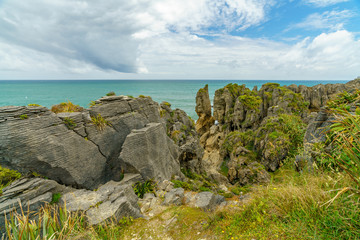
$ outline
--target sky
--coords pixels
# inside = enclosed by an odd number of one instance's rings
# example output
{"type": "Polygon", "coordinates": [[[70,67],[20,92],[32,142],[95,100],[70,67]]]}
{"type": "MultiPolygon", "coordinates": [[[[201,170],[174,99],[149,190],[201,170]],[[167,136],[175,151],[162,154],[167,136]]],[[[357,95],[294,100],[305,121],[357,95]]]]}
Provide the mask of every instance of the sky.
{"type": "Polygon", "coordinates": [[[30,1],[18,0],[0,0],[0,80],[25,79],[162,79],[292,80],[350,80],[360,76],[360,0],[180,0],[34,0],[30,1]]]}

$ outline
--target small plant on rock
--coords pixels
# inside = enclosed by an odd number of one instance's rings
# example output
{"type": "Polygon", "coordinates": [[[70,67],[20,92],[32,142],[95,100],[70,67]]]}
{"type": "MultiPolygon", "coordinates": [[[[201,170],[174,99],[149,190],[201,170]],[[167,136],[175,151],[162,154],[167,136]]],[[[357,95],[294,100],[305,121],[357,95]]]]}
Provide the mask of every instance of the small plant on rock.
{"type": "Polygon", "coordinates": [[[135,193],[139,198],[143,198],[146,193],[153,193],[155,190],[155,184],[154,180],[151,179],[144,182],[138,182],[133,185],[133,188],[135,193]]]}
{"type": "Polygon", "coordinates": [[[77,126],[73,119],[67,117],[63,119],[64,124],[66,125],[68,129],[72,130],[77,126]]]}
{"type": "Polygon", "coordinates": [[[115,96],[116,95],[114,91],[112,91],[108,93],[107,92],[106,96],[115,96]]]}
{"type": "Polygon", "coordinates": [[[52,195],[52,199],[51,204],[55,204],[58,203],[61,197],[61,194],[59,193],[55,193],[52,195]]]}
{"type": "Polygon", "coordinates": [[[97,129],[101,131],[105,129],[106,126],[111,126],[111,123],[103,118],[99,113],[97,116],[92,116],[91,118],[92,122],[97,128],[97,129]]]}
{"type": "Polygon", "coordinates": [[[52,106],[51,111],[55,113],[68,112],[80,112],[84,109],[78,105],[73,104],[73,103],[69,101],[67,102],[63,102],[57,105],[52,106]]]}
{"type": "Polygon", "coordinates": [[[21,115],[18,117],[22,120],[28,119],[28,115],[24,114],[22,115],[21,115]]]}

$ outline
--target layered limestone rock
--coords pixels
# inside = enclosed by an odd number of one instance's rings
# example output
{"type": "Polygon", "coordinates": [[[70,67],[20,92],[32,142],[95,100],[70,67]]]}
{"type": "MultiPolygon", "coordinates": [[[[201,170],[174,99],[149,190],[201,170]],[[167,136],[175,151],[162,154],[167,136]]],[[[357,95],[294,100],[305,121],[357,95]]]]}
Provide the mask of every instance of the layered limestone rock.
{"type": "Polygon", "coordinates": [[[360,89],[360,77],[344,84],[328,84],[322,85],[324,84],[319,84],[312,87],[308,87],[303,85],[298,86],[294,84],[286,87],[296,93],[300,93],[304,97],[305,101],[309,102],[309,108],[314,111],[319,111],[321,107],[325,106],[328,101],[333,98],[338,94],[345,91],[350,92],[356,89],[360,89]]]}
{"type": "Polygon", "coordinates": [[[200,89],[197,93],[196,98],[196,106],[195,110],[197,114],[199,117],[197,121],[195,126],[196,130],[200,136],[207,132],[214,123],[214,119],[212,116],[211,104],[209,96],[208,87],[208,85],[205,85],[205,87],[200,89]]]}
{"type": "Polygon", "coordinates": [[[62,196],[60,202],[62,205],[66,205],[66,209],[72,212],[76,212],[80,211],[84,212],[90,225],[95,225],[107,222],[108,221],[118,221],[125,217],[129,217],[138,218],[142,216],[137,202],[138,198],[135,194],[131,185],[132,181],[120,182],[109,181],[98,189],[97,191],[81,190],[72,191],[67,193],[62,196]]]}
{"type": "MultiPolygon", "coordinates": [[[[112,96],[100,98],[90,109],[81,112],[56,114],[43,107],[0,107],[0,165],[7,168],[14,169],[24,174],[31,172],[36,173],[63,184],[79,188],[93,189],[111,180],[120,181],[127,169],[123,166],[139,166],[134,161],[143,162],[142,169],[131,169],[131,172],[137,172],[144,174],[143,178],[169,178],[180,173],[179,155],[193,151],[197,158],[201,157],[201,149],[194,149],[193,142],[184,137],[181,142],[182,149],[170,140],[165,129],[160,123],[164,121],[160,118],[159,105],[148,97],[138,98],[132,98],[124,96],[112,96]],[[123,158],[119,158],[124,147],[125,152],[121,155],[127,159],[122,162],[123,158]],[[148,166],[157,171],[142,170],[148,166]],[[130,141],[138,144],[130,146],[130,141]],[[140,130],[137,134],[132,130],[140,130]],[[138,155],[139,151],[143,155],[138,155]]],[[[181,112],[179,119],[189,125],[191,121],[185,113],[181,112]]],[[[191,156],[183,157],[190,161],[191,156]]]]}
{"type": "MultiPolygon", "coordinates": [[[[4,167],[16,170],[22,173],[34,172],[47,177],[61,183],[78,187],[93,188],[103,182],[106,169],[106,158],[98,149],[97,145],[90,141],[87,141],[73,130],[68,129],[62,120],[57,115],[42,107],[0,107],[0,165],[4,167]]],[[[81,113],[77,118],[85,122],[84,116],[81,113]]],[[[84,112],[85,117],[88,114],[84,112]]]]}
{"type": "Polygon", "coordinates": [[[204,171],[201,161],[204,153],[202,146],[200,145],[200,141],[199,136],[195,129],[195,123],[183,110],[179,109],[171,110],[171,104],[163,101],[160,105],[160,114],[161,120],[166,126],[167,135],[179,146],[179,160],[181,168],[188,169],[193,172],[200,173],[204,171]]]}
{"type": "Polygon", "coordinates": [[[171,139],[167,136],[165,127],[160,123],[149,123],[145,128],[134,130],[126,137],[122,150],[119,157],[119,164],[123,165],[124,172],[129,172],[140,173],[145,180],[153,179],[156,181],[162,181],[170,178],[174,175],[181,175],[180,169],[180,165],[178,161],[178,157],[179,153],[178,148],[171,139]]]}

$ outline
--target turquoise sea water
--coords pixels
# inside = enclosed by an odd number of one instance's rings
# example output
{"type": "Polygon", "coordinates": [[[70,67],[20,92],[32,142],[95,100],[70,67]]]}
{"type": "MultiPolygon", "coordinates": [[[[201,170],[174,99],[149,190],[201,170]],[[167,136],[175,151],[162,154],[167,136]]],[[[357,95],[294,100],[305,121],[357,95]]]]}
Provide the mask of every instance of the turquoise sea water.
{"type": "Polygon", "coordinates": [[[118,95],[131,95],[135,97],[142,95],[151,96],[153,100],[159,102],[166,101],[172,104],[173,109],[178,108],[182,109],[188,113],[192,118],[197,119],[195,111],[195,99],[197,91],[206,84],[209,84],[209,94],[212,101],[216,90],[230,83],[244,84],[251,89],[255,86],[259,87],[268,82],[276,82],[282,85],[288,85],[293,84],[311,86],[318,84],[335,83],[344,83],[348,81],[266,81],[244,80],[235,81],[219,80],[84,80],[42,81],[24,80],[22,81],[0,81],[0,106],[6,106],[10,105],[21,106],[33,103],[39,104],[50,108],[51,106],[68,100],[83,107],[89,107],[89,103],[105,95],[112,90],[118,95]]]}

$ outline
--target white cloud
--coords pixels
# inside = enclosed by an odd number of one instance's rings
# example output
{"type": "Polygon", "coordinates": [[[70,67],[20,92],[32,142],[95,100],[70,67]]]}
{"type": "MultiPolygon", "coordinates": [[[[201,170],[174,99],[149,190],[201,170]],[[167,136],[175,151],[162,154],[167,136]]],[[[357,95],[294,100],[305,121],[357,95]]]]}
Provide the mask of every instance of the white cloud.
{"type": "Polygon", "coordinates": [[[294,45],[290,45],[261,39],[254,39],[235,37],[225,35],[216,41],[209,41],[202,39],[192,39],[190,35],[176,36],[169,34],[151,39],[142,45],[141,56],[149,71],[148,78],[167,78],[171,73],[181,79],[289,79],[351,79],[359,75],[360,63],[360,42],[354,38],[353,33],[343,30],[317,36],[313,39],[307,38],[294,45]],[[161,58],[155,56],[162,56],[161,58]]]}
{"type": "Polygon", "coordinates": [[[354,16],[354,15],[351,11],[347,10],[342,10],[344,11],[327,11],[323,13],[315,13],[308,16],[304,21],[292,26],[294,28],[303,28],[309,30],[329,30],[333,31],[340,30],[344,28],[344,25],[348,19],[354,16]]]}
{"type": "Polygon", "coordinates": [[[313,5],[317,7],[324,7],[336,4],[343,2],[346,2],[350,0],[304,0],[305,2],[305,3],[313,5]]]}
{"type": "Polygon", "coordinates": [[[245,29],[263,22],[268,18],[266,12],[275,2],[263,0],[185,0],[181,1],[169,0],[109,0],[105,1],[57,0],[48,1],[42,0],[25,1],[15,0],[5,0],[0,10],[0,78],[45,79],[63,78],[72,79],[92,79],[96,78],[117,79],[148,78],[157,79],[285,79],[349,79],[359,75],[360,63],[360,44],[353,34],[342,29],[342,25],[334,24],[344,22],[351,13],[347,11],[334,11],[311,16],[297,27],[307,28],[326,29],[329,33],[320,35],[312,39],[296,39],[297,44],[293,45],[262,39],[255,39],[230,36],[229,31],[245,29]],[[217,36],[212,40],[200,37],[199,34],[217,36]]]}
{"type": "MultiPolygon", "coordinates": [[[[0,40],[16,49],[25,48],[51,58],[53,63],[59,64],[58,68],[70,73],[73,69],[67,69],[68,65],[61,62],[78,62],[75,72],[84,73],[94,70],[112,71],[134,73],[138,72],[143,73],[147,71],[146,66],[142,66],[138,58],[138,49],[140,42],[144,39],[154,36],[175,31],[179,34],[190,31],[206,31],[207,27],[221,26],[228,30],[243,29],[259,23],[265,19],[265,9],[272,5],[271,1],[259,0],[185,0],[181,1],[173,0],[109,0],[105,1],[77,0],[54,0],[50,1],[42,0],[25,1],[19,0],[4,0],[0,9],[0,40]]],[[[6,69],[1,65],[0,69],[6,69]]]]}

